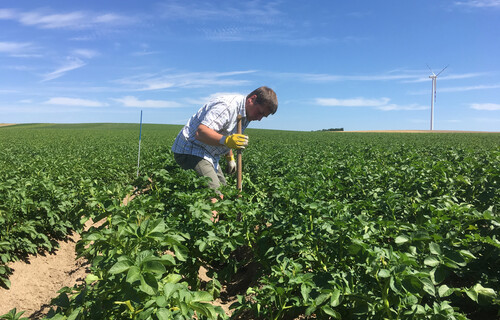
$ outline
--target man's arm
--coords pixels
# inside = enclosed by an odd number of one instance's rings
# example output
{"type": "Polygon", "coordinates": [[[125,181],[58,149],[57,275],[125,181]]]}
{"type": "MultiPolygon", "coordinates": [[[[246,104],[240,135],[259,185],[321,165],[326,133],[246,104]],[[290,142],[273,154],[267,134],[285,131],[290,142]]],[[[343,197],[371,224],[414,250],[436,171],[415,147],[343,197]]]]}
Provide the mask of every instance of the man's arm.
{"type": "Polygon", "coordinates": [[[234,134],[226,137],[212,129],[202,124],[200,124],[196,132],[195,137],[198,141],[205,143],[205,144],[214,146],[225,145],[230,148],[239,149],[244,149],[248,144],[248,136],[241,134],[234,134]]]}
{"type": "Polygon", "coordinates": [[[196,132],[195,138],[201,142],[205,143],[206,144],[214,146],[218,146],[220,145],[220,141],[223,136],[223,135],[218,133],[214,130],[202,124],[200,124],[196,132]]]}

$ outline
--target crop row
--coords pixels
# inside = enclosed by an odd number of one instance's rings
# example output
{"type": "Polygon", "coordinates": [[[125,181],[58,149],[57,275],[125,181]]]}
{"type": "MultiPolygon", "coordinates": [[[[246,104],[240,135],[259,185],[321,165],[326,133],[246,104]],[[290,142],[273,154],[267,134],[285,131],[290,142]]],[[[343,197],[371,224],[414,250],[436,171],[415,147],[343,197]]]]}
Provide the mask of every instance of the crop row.
{"type": "MultiPolygon", "coordinates": [[[[240,198],[235,190],[233,178],[229,177],[229,186],[223,188],[224,200],[213,204],[209,200],[214,194],[203,186],[206,180],[177,167],[169,150],[178,128],[146,126],[143,135],[144,162],[140,177],[133,185],[107,184],[103,191],[91,193],[86,200],[93,208],[85,214],[94,219],[106,219],[103,225],[84,232],[77,248],[80,255],[89,259],[91,272],[84,285],[63,289],[47,318],[52,319],[191,319],[195,315],[200,319],[228,318],[223,311],[211,303],[246,270],[248,281],[238,291],[238,301],[232,305],[232,319],[291,319],[295,318],[330,319],[484,319],[498,316],[499,265],[500,255],[498,206],[499,202],[500,152],[497,135],[447,134],[340,134],[249,130],[253,143],[244,152],[244,187],[240,198]],[[125,207],[121,200],[135,188],[143,190],[125,207]],[[199,267],[205,267],[213,280],[205,282],[198,278],[199,267]],[[212,210],[217,210],[222,217],[218,223],[211,222],[212,210]]],[[[125,161],[113,148],[108,147],[117,162],[125,161]]]]}
{"type": "Polygon", "coordinates": [[[3,128],[0,132],[0,212],[0,285],[7,288],[11,285],[8,276],[11,271],[6,264],[42,252],[56,250],[57,240],[62,239],[75,230],[80,230],[82,226],[81,218],[93,210],[92,205],[88,200],[94,194],[98,194],[114,183],[122,185],[129,181],[134,168],[125,165],[130,158],[116,155],[121,151],[118,147],[110,153],[109,149],[112,144],[127,146],[119,140],[127,136],[107,136],[107,130],[101,127],[97,134],[91,130],[68,130],[64,126],[57,129],[50,125],[23,125],[14,127],[3,128]]]}

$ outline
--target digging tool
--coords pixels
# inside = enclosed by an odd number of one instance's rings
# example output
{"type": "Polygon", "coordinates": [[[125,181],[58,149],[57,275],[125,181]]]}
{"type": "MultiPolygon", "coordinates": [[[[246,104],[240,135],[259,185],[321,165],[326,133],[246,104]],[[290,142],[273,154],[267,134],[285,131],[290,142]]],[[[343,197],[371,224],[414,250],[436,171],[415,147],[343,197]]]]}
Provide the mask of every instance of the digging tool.
{"type": "MultiPolygon", "coordinates": [[[[242,191],[242,150],[238,148],[237,153],[237,187],[240,192],[242,191]]],[[[237,123],[237,132],[238,134],[242,134],[242,116],[238,114],[237,123]]]]}

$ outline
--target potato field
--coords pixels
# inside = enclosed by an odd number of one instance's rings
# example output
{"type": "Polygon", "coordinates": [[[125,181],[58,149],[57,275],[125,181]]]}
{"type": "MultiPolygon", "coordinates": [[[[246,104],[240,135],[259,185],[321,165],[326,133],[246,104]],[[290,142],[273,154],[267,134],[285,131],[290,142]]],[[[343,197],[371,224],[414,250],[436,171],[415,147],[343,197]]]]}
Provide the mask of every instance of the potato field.
{"type": "MultiPolygon", "coordinates": [[[[442,319],[498,319],[500,315],[500,133],[394,133],[302,132],[247,129],[251,144],[243,152],[243,190],[239,197],[234,176],[227,176],[228,185],[221,188],[225,200],[212,204],[210,200],[215,194],[194,171],[184,171],[175,164],[170,148],[181,126],[144,124],[142,130],[140,174],[136,178],[139,124],[27,124],[0,128],[0,287],[9,288],[10,262],[54,249],[57,242],[73,231],[82,233],[76,251],[89,262],[90,273],[83,284],[64,288],[55,293],[47,319],[442,319]],[[229,314],[212,302],[230,295],[234,297],[229,314]],[[88,219],[105,222],[84,232],[83,225],[88,219]],[[210,281],[203,281],[198,277],[200,266],[207,270],[210,281]],[[211,222],[213,209],[220,213],[220,222],[211,222]],[[125,206],[121,201],[131,193],[136,196],[125,206]]],[[[0,319],[21,319],[20,309],[1,315],[0,319]]]]}

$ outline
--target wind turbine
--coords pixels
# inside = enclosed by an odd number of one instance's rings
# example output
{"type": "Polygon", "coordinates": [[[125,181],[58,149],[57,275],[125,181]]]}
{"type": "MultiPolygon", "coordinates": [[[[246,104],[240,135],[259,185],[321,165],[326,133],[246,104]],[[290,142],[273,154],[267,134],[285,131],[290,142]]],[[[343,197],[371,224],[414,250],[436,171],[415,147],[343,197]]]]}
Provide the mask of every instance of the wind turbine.
{"type": "Polygon", "coordinates": [[[434,105],[436,98],[436,80],[439,75],[448,67],[448,65],[444,68],[437,74],[435,74],[429,66],[430,65],[427,65],[432,74],[428,77],[432,79],[431,104],[431,117],[430,128],[431,132],[433,130],[434,114],[434,105]]]}

